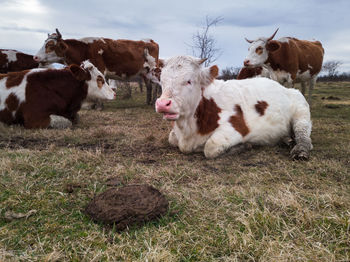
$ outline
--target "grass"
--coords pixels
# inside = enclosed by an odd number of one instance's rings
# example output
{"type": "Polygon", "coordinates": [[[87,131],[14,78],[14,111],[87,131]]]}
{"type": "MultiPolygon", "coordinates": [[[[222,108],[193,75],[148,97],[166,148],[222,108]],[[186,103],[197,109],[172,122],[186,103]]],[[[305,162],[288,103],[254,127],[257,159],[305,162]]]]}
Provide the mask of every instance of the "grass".
{"type": "Polygon", "coordinates": [[[81,122],[71,130],[26,130],[21,127],[0,125],[0,261],[350,261],[350,83],[319,83],[314,93],[312,110],[313,128],[312,138],[314,147],[309,162],[290,161],[288,148],[277,147],[260,147],[232,156],[226,156],[213,160],[206,160],[202,154],[185,155],[168,145],[167,138],[171,125],[154,112],[154,108],[144,104],[145,94],[134,91],[132,99],[107,103],[105,111],[80,111],[81,122]],[[140,227],[118,232],[92,221],[82,213],[85,206],[93,196],[109,187],[106,182],[110,177],[117,177],[122,184],[147,183],[153,185],[166,195],[170,203],[170,212],[159,220],[140,227]],[[7,211],[26,213],[32,209],[38,212],[27,218],[8,221],[3,217],[7,211]],[[69,185],[75,185],[71,191],[66,190],[69,185]]]}

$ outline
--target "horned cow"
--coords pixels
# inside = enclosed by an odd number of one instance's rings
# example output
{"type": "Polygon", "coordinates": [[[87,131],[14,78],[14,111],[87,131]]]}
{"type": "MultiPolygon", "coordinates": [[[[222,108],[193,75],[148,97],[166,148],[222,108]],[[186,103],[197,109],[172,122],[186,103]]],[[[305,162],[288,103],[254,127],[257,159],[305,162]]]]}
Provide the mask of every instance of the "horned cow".
{"type": "Polygon", "coordinates": [[[74,63],[79,64],[83,61],[88,59],[108,78],[120,80],[130,79],[135,76],[141,75],[146,83],[148,96],[147,97],[147,103],[150,104],[151,102],[150,92],[152,91],[152,87],[151,83],[154,79],[150,73],[158,65],[159,48],[158,44],[152,40],[135,41],[122,39],[114,40],[108,38],[90,37],[79,39],[63,39],[61,34],[56,28],[56,33],[49,34],[44,44],[34,57],[35,62],[43,62],[52,63],[62,61],[68,65],[74,63]]]}
{"type": "Polygon", "coordinates": [[[309,83],[308,101],[311,102],[311,95],[318,75],[322,67],[324,51],[322,44],[318,41],[311,41],[301,40],[291,37],[284,37],[277,40],[273,40],[278,30],[278,28],[271,37],[261,37],[255,40],[250,40],[246,39],[246,41],[250,43],[249,52],[244,62],[245,67],[253,68],[262,67],[269,71],[268,77],[288,87],[292,87],[295,82],[300,82],[302,86],[302,93],[305,94],[306,84],[309,83]]]}

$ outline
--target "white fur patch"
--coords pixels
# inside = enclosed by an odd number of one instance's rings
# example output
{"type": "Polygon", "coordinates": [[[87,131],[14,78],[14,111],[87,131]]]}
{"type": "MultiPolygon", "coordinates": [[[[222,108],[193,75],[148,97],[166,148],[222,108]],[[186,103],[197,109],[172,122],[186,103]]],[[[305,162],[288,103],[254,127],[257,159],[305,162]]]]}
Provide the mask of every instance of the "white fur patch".
{"type": "Polygon", "coordinates": [[[95,41],[99,41],[99,40],[103,42],[104,43],[106,43],[103,38],[99,37],[87,37],[79,39],[79,41],[89,44],[87,43],[93,43],[95,41]]]}
{"type": "Polygon", "coordinates": [[[288,43],[290,39],[288,37],[284,37],[279,39],[278,40],[278,41],[284,43],[288,43]]]}
{"type": "Polygon", "coordinates": [[[102,55],[104,51],[105,50],[100,49],[98,52],[99,55],[102,55]]]}
{"type": "Polygon", "coordinates": [[[16,96],[19,101],[19,106],[25,99],[25,88],[27,84],[27,75],[25,75],[20,85],[14,87],[8,88],[6,86],[6,82],[7,78],[4,78],[0,80],[0,111],[6,108],[7,105],[5,103],[6,100],[10,94],[12,94],[16,96]]]}
{"type": "Polygon", "coordinates": [[[17,52],[13,50],[2,50],[1,52],[7,55],[8,62],[13,62],[17,61],[17,55],[16,57],[17,52]]]}

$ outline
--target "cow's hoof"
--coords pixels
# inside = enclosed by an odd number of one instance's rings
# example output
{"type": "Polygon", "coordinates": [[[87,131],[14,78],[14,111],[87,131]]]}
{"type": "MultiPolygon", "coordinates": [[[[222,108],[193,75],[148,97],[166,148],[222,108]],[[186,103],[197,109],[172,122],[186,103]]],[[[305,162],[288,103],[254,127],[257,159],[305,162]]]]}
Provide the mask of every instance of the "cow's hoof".
{"type": "Polygon", "coordinates": [[[301,145],[297,145],[292,149],[291,154],[291,158],[294,160],[298,160],[305,161],[309,160],[309,150],[305,147],[301,145]]]}

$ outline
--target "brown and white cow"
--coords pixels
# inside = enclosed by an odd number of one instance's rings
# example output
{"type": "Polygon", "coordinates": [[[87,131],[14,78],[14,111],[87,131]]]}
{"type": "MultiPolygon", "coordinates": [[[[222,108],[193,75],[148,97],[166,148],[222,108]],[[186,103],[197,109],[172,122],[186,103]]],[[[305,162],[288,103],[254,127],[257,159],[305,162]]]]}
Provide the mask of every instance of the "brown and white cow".
{"type": "Polygon", "coordinates": [[[256,77],[260,77],[260,76],[264,77],[268,77],[269,75],[268,70],[262,67],[242,67],[239,72],[236,79],[239,80],[256,77]]]}
{"type": "MultiPolygon", "coordinates": [[[[90,37],[79,39],[63,39],[60,33],[56,28],[56,33],[50,34],[46,40],[43,46],[34,57],[35,62],[44,62],[53,63],[63,60],[65,64],[79,64],[83,61],[88,59],[104,74],[106,78],[121,80],[129,79],[140,74],[144,79],[147,87],[147,93],[152,91],[151,81],[154,80],[151,73],[158,63],[159,47],[157,43],[152,40],[136,41],[120,39],[121,40],[114,40],[106,38],[90,37]]],[[[148,105],[152,101],[147,101],[148,105]]]]}
{"type": "Polygon", "coordinates": [[[64,69],[34,69],[4,74],[0,74],[0,121],[9,124],[23,124],[25,128],[45,128],[49,127],[58,128],[68,127],[77,120],[77,113],[81,106],[82,101],[87,97],[103,99],[115,99],[115,94],[105,81],[103,74],[92,64],[88,61],[84,61],[80,66],[74,64],[64,69]]]}
{"type": "Polygon", "coordinates": [[[311,95],[318,75],[322,67],[324,51],[322,44],[318,41],[312,41],[300,40],[295,38],[289,37],[280,38],[279,40],[273,40],[274,37],[278,30],[278,28],[271,37],[261,37],[253,41],[246,39],[246,41],[250,43],[249,52],[244,62],[244,67],[262,67],[268,70],[270,75],[269,77],[288,87],[292,87],[294,83],[301,82],[302,88],[302,93],[305,94],[306,83],[309,83],[309,88],[308,101],[311,102],[311,95]]]}
{"type": "Polygon", "coordinates": [[[15,72],[39,67],[39,63],[33,60],[33,56],[28,54],[26,54],[16,50],[6,49],[0,49],[0,73],[2,73],[15,72]]]}
{"type": "Polygon", "coordinates": [[[169,143],[174,146],[179,147],[180,151],[187,153],[195,151],[204,151],[206,158],[214,158],[227,151],[234,151],[245,143],[263,145],[272,145],[281,140],[287,141],[294,135],[296,144],[292,150],[291,155],[293,159],[307,159],[312,146],[310,137],[312,124],[311,123],[309,106],[303,95],[296,89],[287,89],[275,81],[265,78],[256,78],[241,80],[232,80],[224,81],[215,79],[218,74],[218,67],[202,68],[203,60],[187,56],[177,56],[166,61],[161,74],[162,95],[156,102],[156,111],[163,114],[163,118],[176,122],[169,136],[169,143]]]}

